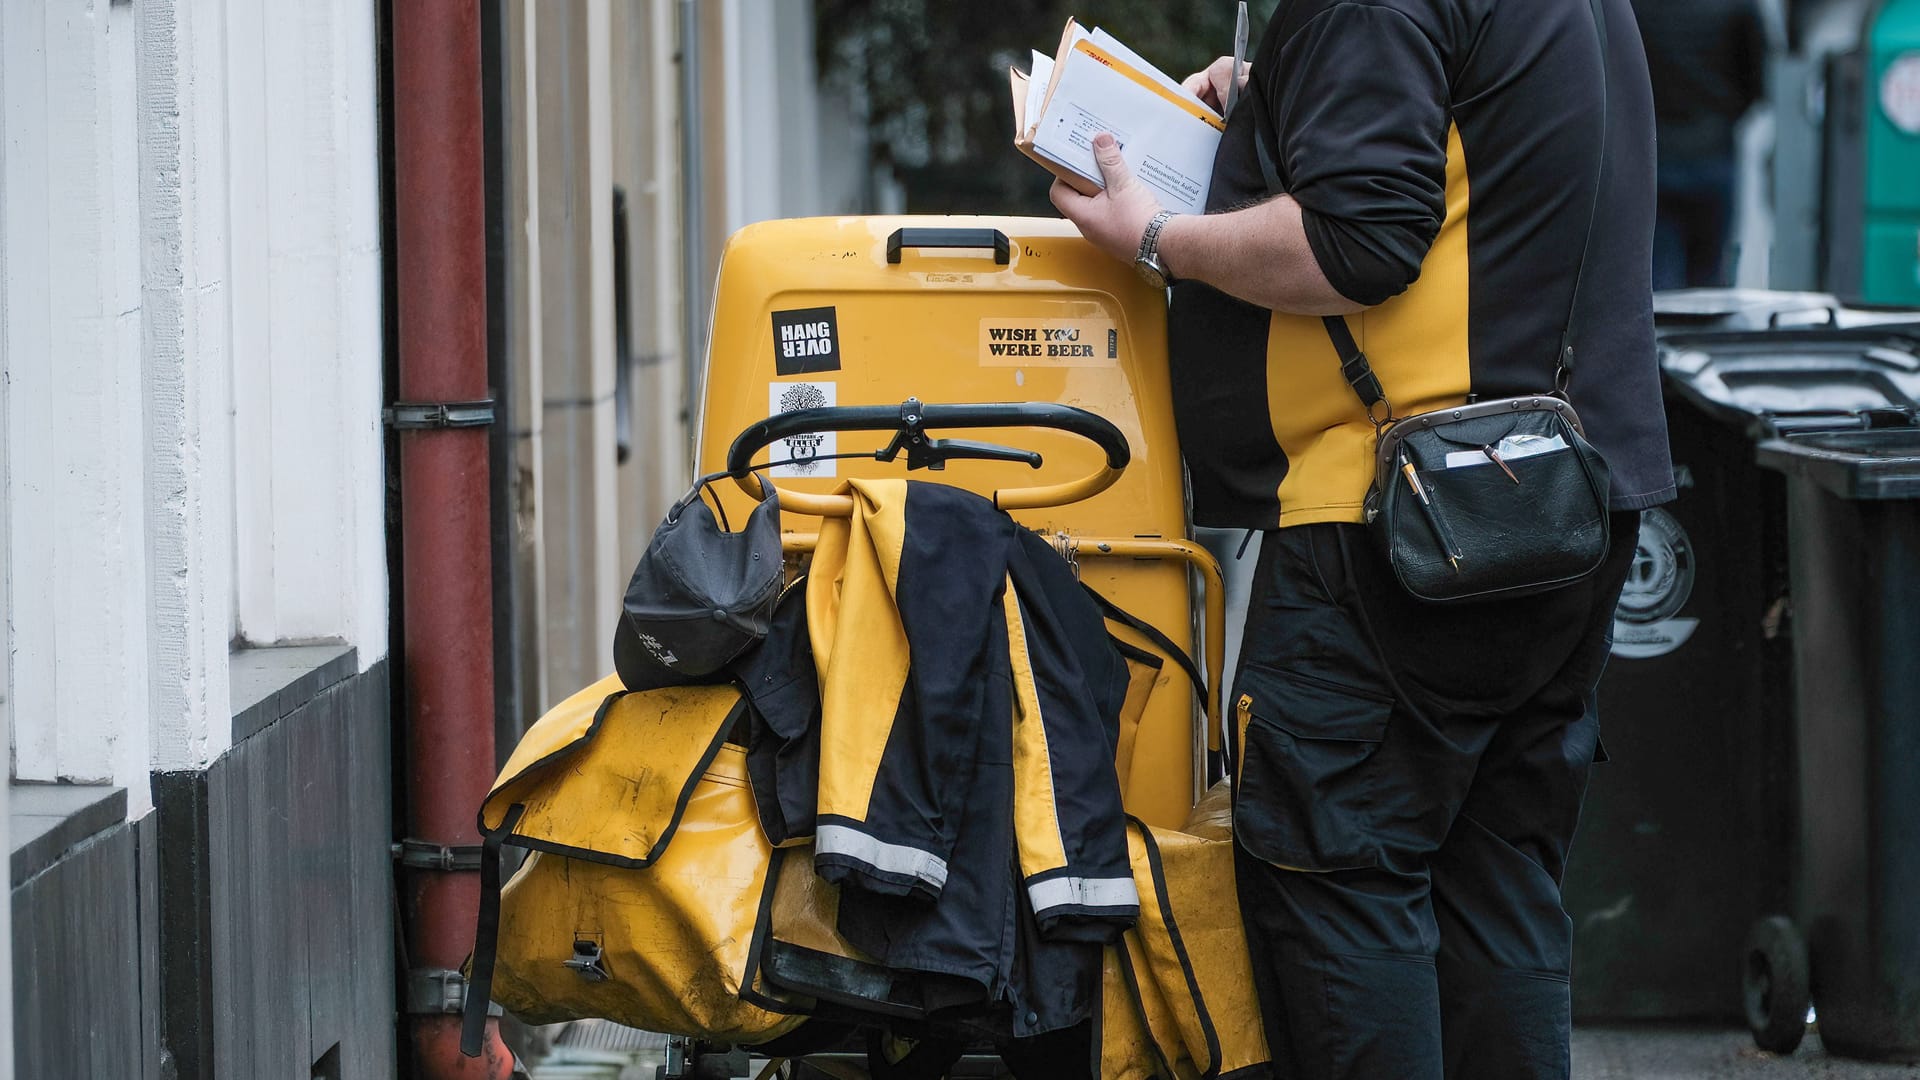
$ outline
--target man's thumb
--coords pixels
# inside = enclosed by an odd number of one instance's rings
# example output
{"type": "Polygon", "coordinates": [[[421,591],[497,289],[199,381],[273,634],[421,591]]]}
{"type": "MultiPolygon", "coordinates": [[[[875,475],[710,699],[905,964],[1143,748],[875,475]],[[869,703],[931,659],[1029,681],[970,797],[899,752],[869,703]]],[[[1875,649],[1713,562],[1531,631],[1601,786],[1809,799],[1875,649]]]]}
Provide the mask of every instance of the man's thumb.
{"type": "Polygon", "coordinates": [[[1132,181],[1131,173],[1122,156],[1120,147],[1113,135],[1103,132],[1095,137],[1093,143],[1094,155],[1100,168],[1107,191],[1111,193],[1124,187],[1132,181]]]}

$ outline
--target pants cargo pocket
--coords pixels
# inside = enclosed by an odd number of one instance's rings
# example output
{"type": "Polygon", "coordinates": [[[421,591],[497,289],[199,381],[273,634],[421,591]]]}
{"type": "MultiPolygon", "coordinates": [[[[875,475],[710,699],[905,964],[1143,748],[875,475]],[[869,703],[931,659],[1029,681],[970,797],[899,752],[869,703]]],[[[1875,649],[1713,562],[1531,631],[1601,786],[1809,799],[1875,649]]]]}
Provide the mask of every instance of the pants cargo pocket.
{"type": "Polygon", "coordinates": [[[1235,697],[1243,750],[1235,796],[1235,836],[1250,854],[1267,862],[1292,869],[1323,871],[1378,866],[1379,850],[1369,823],[1373,799],[1373,776],[1367,764],[1384,738],[1393,703],[1301,673],[1250,665],[1242,671],[1235,697]]]}

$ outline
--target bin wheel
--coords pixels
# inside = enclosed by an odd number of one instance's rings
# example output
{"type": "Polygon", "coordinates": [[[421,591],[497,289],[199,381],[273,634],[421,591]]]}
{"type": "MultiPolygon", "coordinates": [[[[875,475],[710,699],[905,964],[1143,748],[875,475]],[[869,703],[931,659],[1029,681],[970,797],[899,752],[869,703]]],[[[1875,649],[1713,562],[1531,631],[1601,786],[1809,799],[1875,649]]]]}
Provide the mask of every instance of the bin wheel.
{"type": "Polygon", "coordinates": [[[1770,916],[1755,922],[1749,937],[1742,969],[1744,1013],[1757,1047],[1777,1054],[1791,1054],[1801,1042],[1806,1030],[1806,1018],[1810,999],[1809,962],[1806,944],[1791,920],[1783,916],[1770,916]]]}

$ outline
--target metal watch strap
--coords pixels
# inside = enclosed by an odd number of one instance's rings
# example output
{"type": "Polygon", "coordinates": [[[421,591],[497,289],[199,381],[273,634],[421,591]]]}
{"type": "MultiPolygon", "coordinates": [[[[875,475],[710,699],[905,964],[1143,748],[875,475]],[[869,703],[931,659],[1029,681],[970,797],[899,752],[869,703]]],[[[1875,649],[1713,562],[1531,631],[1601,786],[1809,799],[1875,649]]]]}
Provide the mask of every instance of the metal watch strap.
{"type": "Polygon", "coordinates": [[[1160,265],[1157,260],[1157,242],[1159,234],[1165,225],[1174,215],[1173,211],[1162,209],[1151,218],[1143,233],[1136,256],[1136,261],[1155,260],[1155,265],[1160,265]]]}

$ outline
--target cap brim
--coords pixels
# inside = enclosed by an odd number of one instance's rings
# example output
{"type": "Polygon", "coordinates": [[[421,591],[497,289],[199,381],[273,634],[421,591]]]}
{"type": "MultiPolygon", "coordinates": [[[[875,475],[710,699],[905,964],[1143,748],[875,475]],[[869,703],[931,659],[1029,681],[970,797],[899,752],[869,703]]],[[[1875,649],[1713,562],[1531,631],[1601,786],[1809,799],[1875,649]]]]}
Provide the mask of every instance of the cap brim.
{"type": "Polygon", "coordinates": [[[637,692],[665,687],[690,685],[715,679],[687,675],[673,670],[657,662],[638,639],[637,634],[624,614],[618,619],[614,639],[614,659],[616,671],[627,690],[637,692]]]}

